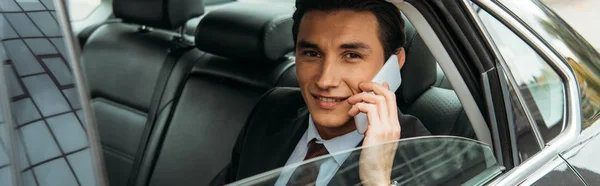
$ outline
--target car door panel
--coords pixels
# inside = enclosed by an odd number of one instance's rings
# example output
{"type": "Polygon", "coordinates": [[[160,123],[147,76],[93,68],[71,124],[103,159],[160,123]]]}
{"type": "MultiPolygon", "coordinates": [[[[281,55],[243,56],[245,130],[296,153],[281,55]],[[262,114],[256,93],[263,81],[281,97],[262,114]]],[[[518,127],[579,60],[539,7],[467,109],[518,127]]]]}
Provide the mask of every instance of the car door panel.
{"type": "Polygon", "coordinates": [[[571,169],[568,165],[561,157],[556,158],[545,166],[541,168],[523,183],[522,185],[534,185],[538,186],[557,185],[570,185],[574,186],[579,185],[586,185],[573,169],[571,169]],[[554,166],[554,168],[551,167],[554,166]]]}

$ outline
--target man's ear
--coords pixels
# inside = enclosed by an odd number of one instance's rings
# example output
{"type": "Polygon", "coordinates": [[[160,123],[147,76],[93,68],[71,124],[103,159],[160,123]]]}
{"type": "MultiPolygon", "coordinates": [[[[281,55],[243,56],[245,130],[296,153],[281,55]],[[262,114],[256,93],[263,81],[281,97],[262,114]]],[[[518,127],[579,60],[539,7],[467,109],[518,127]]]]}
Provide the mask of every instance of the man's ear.
{"type": "Polygon", "coordinates": [[[403,47],[399,48],[395,54],[398,58],[398,62],[400,69],[402,68],[405,62],[405,51],[403,47]]]}

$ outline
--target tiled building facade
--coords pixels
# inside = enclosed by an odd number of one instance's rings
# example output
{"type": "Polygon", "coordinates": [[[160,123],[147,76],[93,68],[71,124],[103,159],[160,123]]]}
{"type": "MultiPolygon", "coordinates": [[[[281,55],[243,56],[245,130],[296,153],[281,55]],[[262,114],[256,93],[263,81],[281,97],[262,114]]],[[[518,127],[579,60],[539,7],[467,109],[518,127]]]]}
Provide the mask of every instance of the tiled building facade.
{"type": "MultiPolygon", "coordinates": [[[[0,56],[6,85],[2,86],[8,90],[12,118],[16,128],[14,134],[18,135],[15,141],[24,185],[94,185],[94,177],[88,144],[79,101],[72,74],[65,52],[65,47],[52,0],[0,0],[0,56]]],[[[2,139],[0,150],[0,185],[11,185],[11,166],[7,143],[7,125],[3,114],[10,113],[3,109],[0,113],[0,135],[2,139]]]]}

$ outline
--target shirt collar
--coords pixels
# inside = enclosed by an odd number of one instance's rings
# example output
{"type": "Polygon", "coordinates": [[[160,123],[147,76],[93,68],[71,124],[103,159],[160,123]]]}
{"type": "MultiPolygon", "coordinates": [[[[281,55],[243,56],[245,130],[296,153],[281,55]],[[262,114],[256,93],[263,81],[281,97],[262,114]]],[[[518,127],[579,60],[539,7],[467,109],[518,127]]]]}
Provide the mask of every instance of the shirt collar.
{"type": "MultiPolygon", "coordinates": [[[[363,140],[364,136],[358,133],[356,130],[340,136],[327,140],[322,139],[318,132],[312,119],[312,115],[309,114],[309,119],[307,133],[306,144],[308,145],[312,139],[316,139],[316,143],[322,143],[331,155],[336,153],[354,148],[363,140]]],[[[341,165],[350,153],[345,153],[343,154],[332,156],[340,167],[341,165]]]]}

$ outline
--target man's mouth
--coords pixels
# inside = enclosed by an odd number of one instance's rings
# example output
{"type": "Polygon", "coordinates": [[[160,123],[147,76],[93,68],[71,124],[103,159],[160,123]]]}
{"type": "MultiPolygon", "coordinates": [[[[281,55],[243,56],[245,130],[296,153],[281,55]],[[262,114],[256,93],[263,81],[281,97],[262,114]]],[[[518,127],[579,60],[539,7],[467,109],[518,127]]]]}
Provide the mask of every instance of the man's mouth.
{"type": "Polygon", "coordinates": [[[338,99],[323,97],[318,97],[317,95],[317,99],[321,100],[319,101],[332,102],[337,102],[342,101],[342,99],[338,99]]]}
{"type": "Polygon", "coordinates": [[[342,103],[344,103],[342,102],[348,98],[349,97],[329,97],[317,95],[313,95],[313,97],[316,101],[320,108],[325,109],[329,109],[327,110],[333,109],[342,103]]]}

